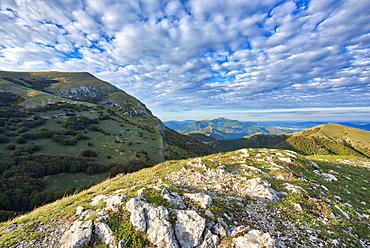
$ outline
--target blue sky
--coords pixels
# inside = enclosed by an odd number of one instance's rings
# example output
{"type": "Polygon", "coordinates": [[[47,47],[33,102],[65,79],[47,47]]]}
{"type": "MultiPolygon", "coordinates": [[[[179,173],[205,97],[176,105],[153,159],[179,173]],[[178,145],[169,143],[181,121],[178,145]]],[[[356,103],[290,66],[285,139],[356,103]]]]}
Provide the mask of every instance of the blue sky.
{"type": "Polygon", "coordinates": [[[113,84],[142,101],[156,115],[163,120],[207,119],[223,117],[248,121],[272,120],[337,121],[370,120],[370,5],[370,1],[350,0],[295,0],[291,1],[271,0],[175,0],[169,1],[157,0],[0,0],[0,70],[25,71],[87,71],[99,78],[113,84]]]}

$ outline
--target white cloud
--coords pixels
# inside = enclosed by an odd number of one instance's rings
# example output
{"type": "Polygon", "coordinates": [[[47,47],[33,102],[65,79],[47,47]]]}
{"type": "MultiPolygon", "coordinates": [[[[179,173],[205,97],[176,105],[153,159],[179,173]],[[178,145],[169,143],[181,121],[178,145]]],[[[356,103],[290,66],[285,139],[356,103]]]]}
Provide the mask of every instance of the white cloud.
{"type": "Polygon", "coordinates": [[[0,4],[0,70],[52,70],[87,71],[118,86],[151,106],[164,110],[215,109],[241,109],[328,106],[369,106],[370,80],[369,48],[370,42],[370,18],[367,12],[370,7],[370,1],[328,1],[310,0],[307,6],[297,7],[296,1],[256,0],[191,0],[187,1],[169,0],[129,0],[125,1],[107,0],[96,1],[92,0],[15,0],[3,0],[0,4]]]}

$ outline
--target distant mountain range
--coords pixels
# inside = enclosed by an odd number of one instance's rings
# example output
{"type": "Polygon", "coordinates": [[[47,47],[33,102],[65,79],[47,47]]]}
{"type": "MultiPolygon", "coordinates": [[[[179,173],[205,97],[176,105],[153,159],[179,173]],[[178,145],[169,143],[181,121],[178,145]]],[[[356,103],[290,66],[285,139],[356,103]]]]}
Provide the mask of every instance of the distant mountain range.
{"type": "Polygon", "coordinates": [[[261,133],[267,133],[278,134],[283,132],[280,129],[272,127],[266,126],[261,126],[254,123],[244,123],[237,120],[233,120],[224,118],[218,118],[211,120],[192,121],[176,122],[164,122],[164,124],[171,128],[172,128],[181,133],[186,134],[201,134],[210,135],[216,138],[221,139],[233,139],[248,136],[252,134],[261,133]]]}
{"type": "MultiPolygon", "coordinates": [[[[234,120],[223,118],[218,118],[211,120],[202,120],[198,121],[194,120],[176,121],[167,121],[162,123],[166,126],[181,133],[187,134],[198,133],[212,135],[217,138],[222,139],[237,138],[241,138],[252,134],[261,133],[271,133],[275,134],[280,133],[291,133],[301,131],[320,125],[326,124],[329,122],[317,122],[311,121],[307,122],[285,121],[275,121],[253,122],[249,122],[234,120]],[[214,134],[218,131],[222,133],[224,130],[228,130],[227,138],[223,135],[214,134]],[[242,126],[246,129],[244,133],[237,127],[234,131],[235,126],[242,126]]],[[[335,122],[339,124],[370,131],[370,122],[335,122]]]]}

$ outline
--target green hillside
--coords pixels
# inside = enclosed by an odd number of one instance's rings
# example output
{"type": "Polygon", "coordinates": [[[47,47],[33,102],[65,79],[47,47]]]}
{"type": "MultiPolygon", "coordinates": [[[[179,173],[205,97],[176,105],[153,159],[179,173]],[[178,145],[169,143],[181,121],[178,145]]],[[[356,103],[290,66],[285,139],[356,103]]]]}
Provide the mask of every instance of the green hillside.
{"type": "Polygon", "coordinates": [[[303,131],[290,134],[271,135],[267,134],[260,134],[240,139],[222,140],[213,141],[210,146],[223,151],[228,151],[238,149],[245,147],[262,148],[267,148],[290,149],[305,155],[350,155],[364,157],[370,157],[370,132],[356,128],[330,123],[328,124],[320,125],[303,131]]]}
{"type": "Polygon", "coordinates": [[[185,134],[196,133],[212,135],[214,137],[220,139],[232,139],[239,138],[250,135],[258,133],[268,133],[277,134],[282,133],[279,129],[271,127],[264,127],[256,125],[251,124],[243,123],[237,120],[232,120],[224,118],[216,118],[218,119],[208,120],[196,121],[185,126],[177,130],[179,132],[185,134]]]}
{"type": "Polygon", "coordinates": [[[14,214],[29,210],[43,203],[50,202],[87,185],[96,183],[116,174],[132,172],[162,162],[168,158],[176,159],[212,154],[217,151],[197,140],[170,130],[162,125],[161,121],[156,117],[138,100],[106,82],[99,80],[87,73],[62,73],[58,72],[36,73],[0,72],[0,214],[0,219],[5,219],[14,214]]]}

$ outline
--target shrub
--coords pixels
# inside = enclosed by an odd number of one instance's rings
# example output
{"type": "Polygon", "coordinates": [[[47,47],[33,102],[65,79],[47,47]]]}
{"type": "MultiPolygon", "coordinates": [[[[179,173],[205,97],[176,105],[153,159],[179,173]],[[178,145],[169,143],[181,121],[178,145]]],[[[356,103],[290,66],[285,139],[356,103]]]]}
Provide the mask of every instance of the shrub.
{"type": "Polygon", "coordinates": [[[6,143],[10,140],[9,139],[8,137],[4,135],[0,135],[0,143],[6,143]]]}
{"type": "Polygon", "coordinates": [[[27,142],[27,139],[24,138],[20,136],[19,136],[15,138],[16,143],[21,144],[23,144],[27,142]]]}
{"type": "Polygon", "coordinates": [[[89,136],[81,134],[79,134],[75,136],[75,139],[78,140],[88,140],[89,138],[89,136]]]}
{"type": "Polygon", "coordinates": [[[16,146],[14,143],[8,143],[6,146],[7,149],[11,150],[15,150],[16,146]]]}
{"type": "Polygon", "coordinates": [[[81,154],[83,157],[94,157],[98,156],[97,152],[93,150],[89,149],[86,149],[82,151],[81,154]]]}

